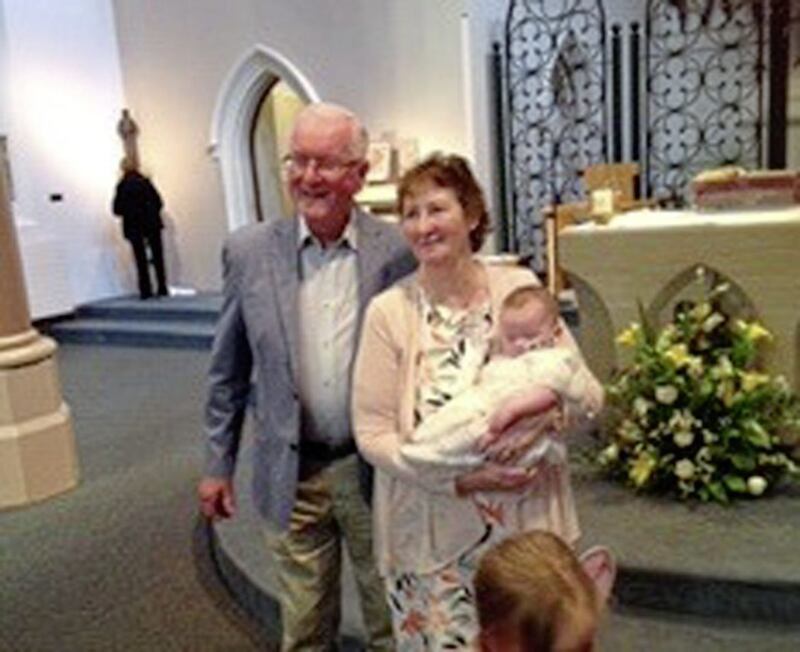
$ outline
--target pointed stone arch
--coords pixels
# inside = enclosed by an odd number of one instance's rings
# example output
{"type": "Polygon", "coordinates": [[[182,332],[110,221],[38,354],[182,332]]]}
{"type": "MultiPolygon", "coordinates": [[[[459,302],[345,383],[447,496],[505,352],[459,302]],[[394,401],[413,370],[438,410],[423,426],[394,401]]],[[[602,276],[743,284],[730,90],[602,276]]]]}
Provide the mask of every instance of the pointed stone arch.
{"type": "Polygon", "coordinates": [[[752,299],[735,279],[715,268],[698,262],[675,274],[646,308],[647,316],[650,322],[660,327],[673,319],[676,304],[680,301],[690,301],[694,303],[702,301],[714,287],[724,284],[728,286],[728,290],[719,298],[721,308],[728,316],[749,320],[759,318],[756,307],[752,299]]]}
{"type": "Polygon", "coordinates": [[[223,83],[217,98],[212,121],[208,150],[212,157],[218,161],[222,180],[228,226],[231,231],[256,221],[257,212],[253,173],[250,157],[250,136],[254,117],[265,92],[279,80],[283,80],[303,100],[310,103],[319,101],[320,97],[310,82],[294,64],[278,52],[259,44],[242,57],[233,67],[223,83]]]}

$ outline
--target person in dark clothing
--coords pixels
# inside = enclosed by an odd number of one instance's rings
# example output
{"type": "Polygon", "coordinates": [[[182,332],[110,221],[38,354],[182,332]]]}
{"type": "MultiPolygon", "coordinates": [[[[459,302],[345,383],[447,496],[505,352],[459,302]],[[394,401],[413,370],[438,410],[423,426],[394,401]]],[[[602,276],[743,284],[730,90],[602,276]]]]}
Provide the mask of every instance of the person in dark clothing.
{"type": "Polygon", "coordinates": [[[148,248],[151,261],[155,269],[157,284],[157,295],[168,296],[161,235],[163,225],[161,217],[162,199],[152,182],[137,170],[135,163],[123,158],[121,165],[123,176],[117,185],[113,202],[113,213],[122,217],[123,236],[130,242],[136,263],[140,296],[144,300],[153,296],[148,264],[148,248]]]}

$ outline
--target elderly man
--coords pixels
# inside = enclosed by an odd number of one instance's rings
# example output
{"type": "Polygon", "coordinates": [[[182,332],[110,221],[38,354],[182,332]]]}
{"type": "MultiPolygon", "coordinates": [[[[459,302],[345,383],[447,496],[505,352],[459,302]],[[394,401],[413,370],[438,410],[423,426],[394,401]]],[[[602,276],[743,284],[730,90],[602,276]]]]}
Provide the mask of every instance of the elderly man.
{"type": "Polygon", "coordinates": [[[397,229],[374,220],[355,207],[353,198],[363,185],[368,166],[366,161],[367,133],[356,117],[344,108],[317,103],[302,110],[295,123],[286,165],[289,189],[296,205],[297,218],[250,226],[231,235],[223,250],[224,300],[213,348],[206,413],[208,470],[198,489],[201,511],[210,518],[232,517],[236,509],[232,480],[246,405],[251,404],[254,418],[254,498],[260,514],[281,533],[268,537],[278,566],[283,627],[283,650],[328,650],[334,646],[340,619],[340,562],[342,541],[346,542],[353,563],[371,650],[393,649],[383,587],[373,564],[371,525],[363,475],[352,437],[349,412],[351,367],[365,305],[371,297],[413,269],[413,261],[397,229]]]}

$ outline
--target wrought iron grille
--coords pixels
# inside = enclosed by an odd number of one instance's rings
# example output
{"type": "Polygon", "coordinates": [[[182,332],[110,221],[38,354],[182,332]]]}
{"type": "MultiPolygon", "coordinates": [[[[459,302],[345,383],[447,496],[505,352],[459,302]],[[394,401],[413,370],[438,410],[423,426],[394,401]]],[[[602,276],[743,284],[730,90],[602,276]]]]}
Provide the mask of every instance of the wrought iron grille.
{"type": "Polygon", "coordinates": [[[514,251],[533,256],[533,267],[540,272],[546,267],[542,209],[550,203],[576,200],[581,196],[580,173],[588,164],[604,161],[606,148],[605,33],[605,20],[600,0],[511,0],[506,26],[506,85],[508,120],[508,160],[511,201],[510,245],[514,251]]]}
{"type": "Polygon", "coordinates": [[[650,0],[648,4],[647,27],[647,99],[648,127],[646,152],[647,164],[648,194],[680,204],[685,200],[688,182],[700,170],[727,164],[734,164],[749,168],[761,167],[763,158],[763,134],[765,25],[763,3],[759,0],[650,0]]]}
{"type": "Polygon", "coordinates": [[[781,166],[786,134],[779,119],[786,98],[777,92],[785,82],[780,66],[783,45],[774,38],[782,27],[782,0],[649,0],[633,13],[625,0],[511,0],[506,24],[503,74],[506,202],[508,214],[506,238],[509,249],[532,257],[535,270],[542,271],[546,264],[542,209],[549,204],[584,199],[579,176],[587,165],[605,161],[641,163],[640,191],[679,206],[687,201],[688,181],[700,170],[730,164],[748,167],[781,166]]]}

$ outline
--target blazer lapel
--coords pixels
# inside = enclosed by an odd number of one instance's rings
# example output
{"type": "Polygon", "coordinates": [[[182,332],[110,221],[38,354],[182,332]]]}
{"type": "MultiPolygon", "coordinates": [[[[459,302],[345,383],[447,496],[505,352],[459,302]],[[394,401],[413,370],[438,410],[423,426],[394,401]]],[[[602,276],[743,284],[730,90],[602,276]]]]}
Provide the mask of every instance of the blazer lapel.
{"type": "Polygon", "coordinates": [[[268,253],[272,262],[273,280],[278,303],[277,308],[281,318],[291,372],[296,382],[298,381],[298,363],[299,347],[298,334],[299,330],[298,305],[299,277],[297,240],[298,236],[297,217],[286,221],[282,228],[276,229],[276,235],[272,242],[272,251],[268,253]]]}
{"type": "Polygon", "coordinates": [[[359,298],[359,324],[369,301],[383,286],[384,280],[381,276],[383,264],[386,258],[383,248],[385,246],[380,229],[376,228],[372,218],[365,215],[360,211],[355,211],[356,226],[358,234],[358,276],[359,298]]]}

